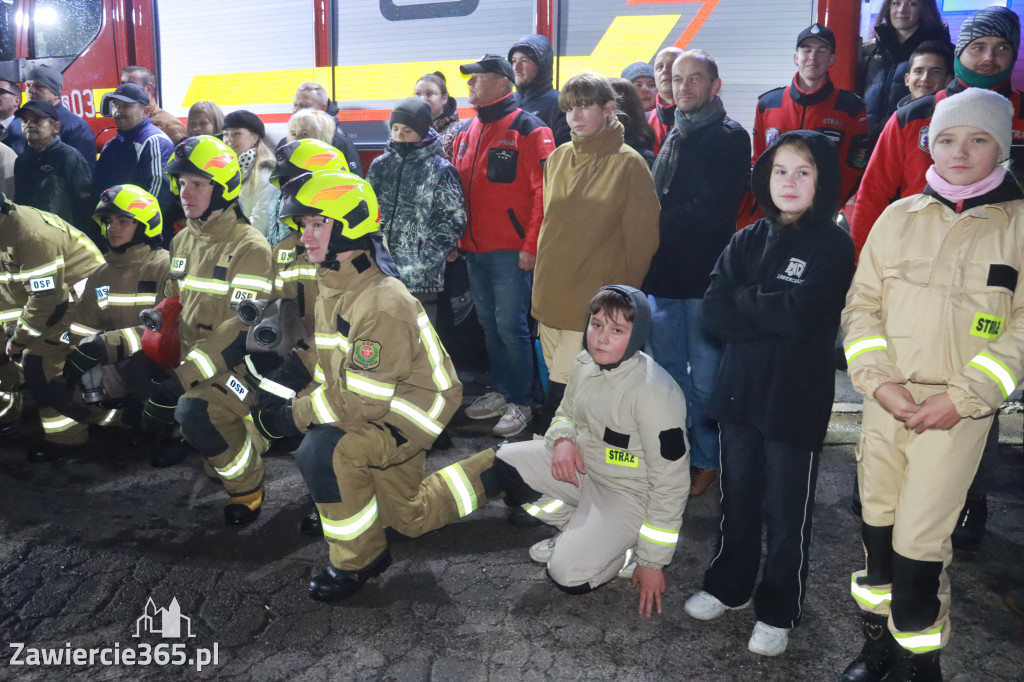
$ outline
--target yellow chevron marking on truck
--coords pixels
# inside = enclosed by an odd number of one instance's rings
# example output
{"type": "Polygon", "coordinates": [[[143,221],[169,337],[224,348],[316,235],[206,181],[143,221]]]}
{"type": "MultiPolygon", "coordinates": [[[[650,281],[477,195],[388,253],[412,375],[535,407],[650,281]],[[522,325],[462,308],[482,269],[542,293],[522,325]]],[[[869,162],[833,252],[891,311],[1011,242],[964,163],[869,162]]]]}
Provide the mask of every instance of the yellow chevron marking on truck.
{"type": "MultiPolygon", "coordinates": [[[[591,54],[583,56],[566,56],[559,58],[559,72],[563,80],[585,69],[616,77],[629,63],[652,59],[682,15],[672,15],[620,16],[615,18],[591,54]]],[[[289,103],[293,101],[296,85],[306,81],[320,82],[330,91],[330,67],[313,67],[306,69],[251,72],[194,76],[181,106],[187,108],[199,100],[211,100],[221,106],[230,106],[289,103]]],[[[346,102],[397,100],[411,95],[417,78],[432,71],[441,70],[449,77],[449,87],[454,96],[464,98],[468,92],[460,83],[458,65],[469,62],[470,58],[457,61],[431,61],[335,66],[336,96],[343,109],[346,102]]]]}

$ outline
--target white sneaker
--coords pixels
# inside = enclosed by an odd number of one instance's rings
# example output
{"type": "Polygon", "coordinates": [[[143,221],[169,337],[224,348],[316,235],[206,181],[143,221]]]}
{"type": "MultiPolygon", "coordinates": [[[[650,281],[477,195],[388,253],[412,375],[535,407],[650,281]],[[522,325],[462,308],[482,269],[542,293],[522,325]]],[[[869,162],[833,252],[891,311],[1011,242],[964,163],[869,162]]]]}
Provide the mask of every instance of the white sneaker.
{"type": "Polygon", "coordinates": [[[636,556],[632,549],[626,549],[624,564],[617,575],[617,577],[631,580],[635,569],[637,565],[636,556]]]}
{"type": "Polygon", "coordinates": [[[780,628],[768,625],[757,620],[748,644],[748,649],[754,653],[765,656],[776,656],[783,653],[787,649],[789,628],[780,628]]]}
{"type": "Polygon", "coordinates": [[[530,406],[522,406],[511,403],[508,403],[500,419],[492,430],[492,434],[497,437],[510,437],[521,433],[532,420],[532,411],[530,406]]]}
{"type": "Polygon", "coordinates": [[[547,564],[553,552],[557,540],[558,534],[548,539],[543,540],[530,547],[529,551],[529,555],[532,561],[543,564],[547,564]]]}
{"type": "Polygon", "coordinates": [[[474,420],[480,420],[492,418],[501,415],[505,411],[507,403],[502,395],[496,392],[489,392],[473,401],[464,411],[467,417],[474,420]]]}
{"type": "Polygon", "coordinates": [[[707,621],[715,619],[719,617],[729,610],[737,610],[745,608],[750,604],[750,601],[738,607],[729,607],[712,595],[703,590],[689,597],[684,606],[685,613],[696,619],[707,621]]]}

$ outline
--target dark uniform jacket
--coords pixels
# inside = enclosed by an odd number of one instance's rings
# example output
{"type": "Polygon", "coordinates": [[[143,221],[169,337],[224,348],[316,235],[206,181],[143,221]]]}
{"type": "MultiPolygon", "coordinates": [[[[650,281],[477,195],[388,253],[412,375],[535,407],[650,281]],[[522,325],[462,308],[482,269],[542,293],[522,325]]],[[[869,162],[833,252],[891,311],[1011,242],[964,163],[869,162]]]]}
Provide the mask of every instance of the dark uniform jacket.
{"type": "Polygon", "coordinates": [[[796,224],[780,225],[768,191],[771,166],[764,156],[754,167],[752,183],[755,196],[768,216],[735,234],[715,267],[703,305],[703,318],[706,329],[726,342],[723,358],[708,406],[708,415],[719,421],[755,426],[767,439],[810,450],[821,450],[833,404],[835,371],[834,348],[845,296],[853,274],[854,256],[851,238],[834,221],[834,207],[841,183],[835,153],[825,138],[800,131],[787,134],[802,137],[809,142],[818,172],[818,186],[812,206],[796,224]]]}

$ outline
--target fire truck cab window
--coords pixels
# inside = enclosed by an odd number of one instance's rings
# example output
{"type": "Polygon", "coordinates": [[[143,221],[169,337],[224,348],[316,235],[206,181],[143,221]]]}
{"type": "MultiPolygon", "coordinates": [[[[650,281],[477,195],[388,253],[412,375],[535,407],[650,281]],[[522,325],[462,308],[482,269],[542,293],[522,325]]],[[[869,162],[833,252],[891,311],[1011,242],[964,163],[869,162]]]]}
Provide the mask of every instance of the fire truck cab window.
{"type": "Polygon", "coordinates": [[[0,61],[12,60],[15,55],[15,12],[13,4],[13,0],[0,0],[0,61]]]}
{"type": "Polygon", "coordinates": [[[32,41],[34,58],[77,56],[95,38],[102,24],[103,0],[37,0],[34,6],[32,21],[32,41]]]}

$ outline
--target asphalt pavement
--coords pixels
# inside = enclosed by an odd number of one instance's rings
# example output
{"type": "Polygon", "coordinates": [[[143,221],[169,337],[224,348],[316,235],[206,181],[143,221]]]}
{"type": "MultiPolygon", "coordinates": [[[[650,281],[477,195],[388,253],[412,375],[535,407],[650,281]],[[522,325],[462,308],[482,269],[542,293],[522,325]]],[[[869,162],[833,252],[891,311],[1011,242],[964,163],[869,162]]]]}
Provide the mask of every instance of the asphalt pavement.
{"type": "MultiPolygon", "coordinates": [[[[849,573],[863,563],[858,521],[848,509],[858,415],[855,409],[836,416],[819,474],[809,581],[802,624],[792,632],[788,652],[770,660],[745,649],[755,616],[750,609],[731,612],[714,622],[696,622],[682,611],[684,599],[697,589],[714,547],[718,523],[717,488],[689,503],[675,560],[666,570],[668,584],[663,613],[649,619],[636,614],[637,591],[619,579],[589,594],[571,597],[558,590],[526,555],[530,544],[554,534],[548,527],[521,529],[506,523],[507,508],[499,501],[445,528],[415,539],[392,536],[393,566],[352,599],[331,606],[309,600],[304,585],[326,563],[326,544],[299,534],[297,525],[310,506],[304,484],[289,455],[267,456],[267,497],[261,517],[247,528],[227,528],[222,521],[223,490],[203,474],[197,458],[167,469],[151,469],[145,452],[100,445],[87,457],[45,464],[29,464],[18,449],[0,449],[0,680],[150,680],[178,678],[241,680],[833,680],[861,647],[856,607],[848,593],[849,573]]],[[[1021,413],[1005,414],[999,465],[989,500],[989,532],[979,551],[957,553],[950,570],[953,593],[953,635],[942,659],[947,681],[1024,680],[1024,619],[1002,604],[1002,596],[1024,585],[1024,459],[1021,455],[1021,413]]],[[[428,456],[427,470],[435,470],[493,444],[487,424],[455,420],[455,448],[428,456]]]]}

